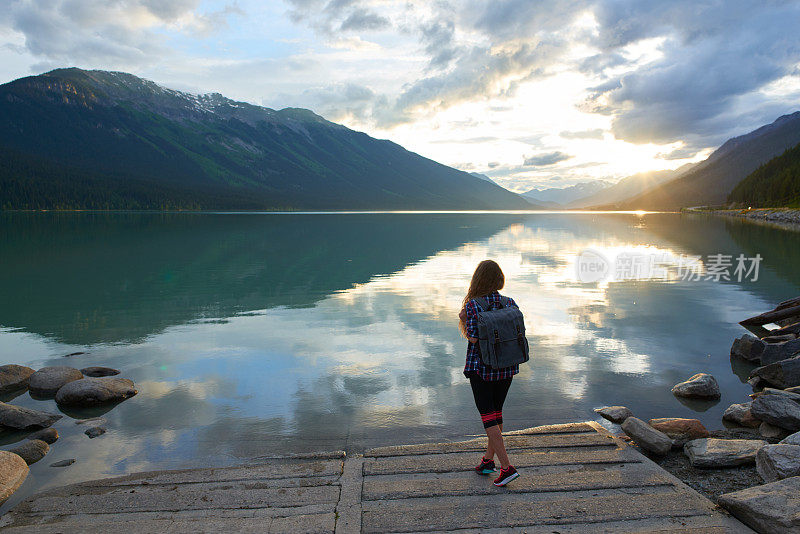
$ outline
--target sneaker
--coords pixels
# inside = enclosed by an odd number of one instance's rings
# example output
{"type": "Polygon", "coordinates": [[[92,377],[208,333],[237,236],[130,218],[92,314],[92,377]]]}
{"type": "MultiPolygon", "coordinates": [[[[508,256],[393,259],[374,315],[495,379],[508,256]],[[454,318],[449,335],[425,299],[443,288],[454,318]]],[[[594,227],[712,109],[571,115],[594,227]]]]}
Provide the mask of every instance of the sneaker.
{"type": "Polygon", "coordinates": [[[481,463],[476,467],[475,466],[475,470],[478,474],[487,475],[495,472],[496,470],[495,464],[493,460],[488,460],[482,457],[481,463]]]}
{"type": "Polygon", "coordinates": [[[500,474],[494,481],[494,485],[499,487],[504,486],[513,480],[519,477],[519,474],[513,466],[509,466],[509,467],[505,469],[501,469],[500,474]]]}

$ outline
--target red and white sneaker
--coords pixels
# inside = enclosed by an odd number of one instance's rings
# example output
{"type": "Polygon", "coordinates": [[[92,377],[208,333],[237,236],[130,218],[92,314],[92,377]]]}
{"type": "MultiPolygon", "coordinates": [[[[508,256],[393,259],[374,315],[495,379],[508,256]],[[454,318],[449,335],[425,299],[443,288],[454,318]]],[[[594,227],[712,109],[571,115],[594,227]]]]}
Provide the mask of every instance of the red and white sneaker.
{"type": "Polygon", "coordinates": [[[488,475],[496,472],[495,464],[493,460],[488,460],[483,456],[481,462],[474,470],[479,474],[484,475],[488,475]]]}
{"type": "Polygon", "coordinates": [[[519,477],[519,474],[513,466],[507,467],[509,468],[501,469],[500,474],[494,481],[494,485],[499,487],[504,486],[513,480],[519,477]]]}

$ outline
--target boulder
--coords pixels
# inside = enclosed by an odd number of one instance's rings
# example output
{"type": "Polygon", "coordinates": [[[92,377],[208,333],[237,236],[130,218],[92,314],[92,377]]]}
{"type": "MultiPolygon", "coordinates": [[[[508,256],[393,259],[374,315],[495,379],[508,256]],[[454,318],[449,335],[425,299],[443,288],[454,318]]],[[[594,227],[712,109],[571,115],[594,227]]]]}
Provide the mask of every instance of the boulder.
{"type": "Polygon", "coordinates": [[[106,433],[106,428],[99,426],[95,426],[87,429],[84,433],[91,439],[97,437],[106,433]]]}
{"type": "Polygon", "coordinates": [[[628,417],[621,425],[626,434],[632,438],[634,442],[644,449],[653,453],[660,455],[664,455],[668,453],[672,446],[672,439],[661,431],[655,429],[640,419],[633,417],[628,417]]]}
{"type": "Polygon", "coordinates": [[[734,439],[730,440],[713,438],[704,438],[691,441],[685,444],[684,451],[692,466],[711,468],[729,467],[754,463],[756,454],[760,448],[768,443],[762,440],[756,440],[734,439]]]}
{"type": "Polygon", "coordinates": [[[0,427],[5,427],[20,430],[33,430],[48,427],[63,416],[17,406],[6,403],[0,402],[0,427]]]}
{"type": "Polygon", "coordinates": [[[672,389],[673,394],[680,397],[692,398],[715,399],[720,397],[720,390],[716,380],[712,375],[704,373],[699,373],[694,375],[685,381],[675,385],[672,389]]]}
{"type": "Polygon", "coordinates": [[[758,362],[760,355],[764,348],[765,343],[755,336],[749,334],[745,334],[740,338],[735,339],[730,351],[731,355],[751,361],[755,361],[758,362]]]}
{"type": "Polygon", "coordinates": [[[773,445],[766,445],[759,450],[756,456],[756,463],[757,471],[763,480],[768,483],[794,476],[800,476],[800,446],[787,444],[777,444],[773,445]]]}
{"type": "Polygon", "coordinates": [[[31,375],[29,383],[29,388],[31,395],[42,398],[51,398],[55,396],[59,389],[67,383],[81,379],[83,376],[80,371],[74,368],[65,366],[54,366],[52,367],[45,367],[40,369],[31,375]]]}
{"type": "Polygon", "coordinates": [[[66,467],[71,465],[75,463],[76,460],[74,458],[72,459],[67,459],[55,462],[51,464],[50,463],[50,467],[66,467]]]}
{"type": "Polygon", "coordinates": [[[28,475],[29,469],[25,461],[19,456],[11,452],[0,450],[0,504],[4,503],[19,487],[28,475]]]}
{"type": "Polygon", "coordinates": [[[28,466],[40,460],[48,453],[50,448],[48,444],[41,440],[36,439],[32,440],[28,440],[13,449],[9,451],[18,455],[25,461],[28,466]]]}
{"type": "Polygon", "coordinates": [[[673,448],[681,448],[687,442],[695,439],[706,438],[711,435],[698,419],[669,418],[659,418],[649,420],[650,426],[662,432],[668,436],[673,440],[673,448]]]}
{"type": "Polygon", "coordinates": [[[120,374],[119,370],[107,367],[91,366],[93,367],[87,367],[80,370],[83,375],[89,377],[99,377],[114,376],[120,374]]]}
{"type": "Polygon", "coordinates": [[[760,377],[756,376],[752,376],[746,381],[752,387],[755,392],[770,384],[764,380],[760,377]]]}
{"type": "Polygon", "coordinates": [[[792,393],[796,393],[800,394],[800,386],[793,386],[795,387],[790,387],[783,390],[784,391],[792,393]]]}
{"type": "Polygon", "coordinates": [[[793,339],[793,340],[776,343],[766,343],[764,349],[760,356],[760,362],[762,366],[767,365],[791,358],[799,353],[800,353],[800,339],[793,339]]]}
{"type": "Polygon", "coordinates": [[[785,444],[800,445],[800,432],[795,432],[797,433],[792,434],[780,441],[781,444],[785,444]]]}
{"type": "Polygon", "coordinates": [[[751,377],[756,377],[774,387],[781,389],[785,389],[797,386],[800,386],[800,357],[794,357],[794,358],[759,367],[752,371],[751,377]]]}
{"type": "Polygon", "coordinates": [[[92,377],[74,381],[67,384],[59,390],[56,396],[56,402],[60,405],[86,407],[90,407],[117,402],[130,398],[138,393],[132,381],[128,379],[113,377],[90,378],[92,377]]]}
{"type": "Polygon", "coordinates": [[[780,440],[788,436],[789,432],[779,427],[773,425],[766,422],[762,422],[759,427],[759,432],[762,437],[766,439],[773,440],[780,440]]]}
{"type": "Polygon", "coordinates": [[[799,404],[800,404],[800,393],[793,392],[789,391],[767,387],[757,394],[752,394],[757,397],[763,395],[778,395],[783,396],[799,404]]]}
{"type": "Polygon", "coordinates": [[[789,398],[783,395],[768,394],[760,396],[753,401],[751,405],[751,412],[753,416],[762,421],[787,430],[793,432],[800,430],[800,404],[789,398]]]}
{"type": "Polygon", "coordinates": [[[59,436],[58,431],[53,428],[48,428],[41,430],[27,436],[27,439],[32,440],[41,440],[48,444],[52,444],[58,440],[59,436]]]}
{"type": "Polygon", "coordinates": [[[754,417],[751,412],[751,402],[748,403],[734,404],[728,407],[723,414],[722,419],[745,427],[756,428],[761,424],[761,421],[754,417]]]}
{"type": "Polygon", "coordinates": [[[14,364],[0,365],[0,395],[27,388],[30,376],[34,373],[34,370],[28,367],[14,364]]]}
{"type": "Polygon", "coordinates": [[[606,406],[606,407],[595,409],[594,411],[604,418],[616,424],[620,424],[630,417],[634,415],[627,407],[621,406],[606,406]]]}
{"type": "Polygon", "coordinates": [[[718,499],[718,503],[737,518],[758,532],[773,534],[797,534],[800,530],[800,477],[790,477],[782,480],[721,495],[718,499]]]}

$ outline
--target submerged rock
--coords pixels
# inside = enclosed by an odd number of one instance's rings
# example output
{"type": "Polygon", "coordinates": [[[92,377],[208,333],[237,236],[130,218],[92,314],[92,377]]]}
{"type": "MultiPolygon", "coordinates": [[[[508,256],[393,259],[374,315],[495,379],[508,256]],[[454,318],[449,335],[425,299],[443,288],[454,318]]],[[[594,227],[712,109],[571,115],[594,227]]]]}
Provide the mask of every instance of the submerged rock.
{"type": "Polygon", "coordinates": [[[31,375],[29,383],[29,388],[31,395],[43,398],[51,398],[56,395],[59,389],[67,383],[81,379],[83,376],[80,371],[74,368],[65,366],[54,366],[52,367],[45,367],[40,369],[31,375]]]}
{"type": "Polygon", "coordinates": [[[787,444],[778,444],[774,445],[767,445],[761,448],[756,456],[756,463],[757,471],[761,477],[765,482],[773,482],[782,479],[794,476],[800,476],[800,446],[787,444]]]}
{"type": "Polygon", "coordinates": [[[70,383],[61,388],[56,396],[56,401],[59,405],[89,407],[122,401],[135,395],[139,392],[134,388],[134,383],[128,379],[113,377],[102,377],[100,378],[84,378],[70,383]]]}
{"type": "Polygon", "coordinates": [[[19,456],[29,465],[30,465],[42,459],[49,451],[50,447],[44,440],[33,439],[35,440],[28,440],[13,449],[9,451],[19,456]]]}
{"type": "Polygon", "coordinates": [[[87,367],[80,370],[83,375],[87,377],[101,377],[114,376],[120,374],[119,370],[107,367],[92,366],[94,367],[87,367]]]}
{"type": "Polygon", "coordinates": [[[756,377],[776,388],[781,389],[785,389],[797,386],[800,386],[800,357],[794,357],[794,358],[763,366],[756,369],[751,373],[751,377],[756,377]]]}
{"type": "Polygon", "coordinates": [[[107,424],[107,420],[103,417],[95,417],[95,418],[76,420],[75,423],[77,425],[102,426],[107,424]]]}
{"type": "Polygon", "coordinates": [[[717,382],[712,375],[705,373],[699,373],[694,375],[685,381],[675,385],[672,389],[673,394],[680,397],[710,399],[715,399],[720,397],[720,390],[717,382]]]}
{"type": "Polygon", "coordinates": [[[729,511],[734,516],[757,531],[763,533],[790,534],[800,532],[800,477],[790,477],[782,480],[721,495],[718,500],[719,504],[729,511]]]}
{"type": "Polygon", "coordinates": [[[691,441],[685,444],[684,451],[692,466],[710,468],[729,467],[754,463],[756,454],[761,447],[768,444],[765,440],[757,440],[704,438],[691,441]]]}
{"type": "Polygon", "coordinates": [[[48,428],[41,430],[27,436],[27,439],[32,440],[41,440],[48,444],[52,444],[58,440],[59,436],[58,431],[53,428],[48,428]]]}
{"type": "Polygon", "coordinates": [[[71,465],[75,463],[76,460],[74,458],[72,459],[67,459],[55,462],[50,464],[50,467],[66,467],[71,465]]]}
{"type": "Polygon", "coordinates": [[[751,402],[746,402],[748,403],[733,404],[727,408],[723,414],[722,419],[745,427],[757,428],[762,422],[753,416],[751,410],[751,402]]]}
{"type": "Polygon", "coordinates": [[[659,418],[649,420],[650,426],[664,433],[673,440],[672,448],[680,448],[687,442],[696,439],[709,437],[709,433],[699,420],[695,419],[673,418],[659,418]]]}
{"type": "Polygon", "coordinates": [[[48,427],[63,416],[30,409],[0,402],[0,427],[5,427],[20,430],[33,430],[48,427]]]}
{"type": "Polygon", "coordinates": [[[800,403],[796,402],[784,395],[769,394],[765,395],[762,394],[752,402],[751,409],[753,416],[763,421],[787,430],[793,432],[800,430],[800,403]]]}
{"type": "Polygon", "coordinates": [[[0,504],[4,503],[19,487],[28,475],[29,471],[27,463],[19,456],[11,452],[0,450],[0,504]]]}
{"type": "Polygon", "coordinates": [[[626,434],[632,438],[634,442],[642,448],[653,453],[660,455],[664,455],[668,453],[672,447],[672,439],[664,433],[652,427],[640,419],[633,417],[628,417],[621,425],[626,434]]]}
{"type": "Polygon", "coordinates": [[[29,387],[28,386],[30,376],[34,373],[33,369],[28,367],[14,364],[0,365],[0,395],[12,392],[29,387]]]}
{"type": "Polygon", "coordinates": [[[97,437],[106,433],[106,428],[99,426],[95,426],[87,429],[84,433],[91,439],[97,437]]]}
{"type": "Polygon", "coordinates": [[[616,424],[620,424],[633,415],[632,411],[623,406],[607,406],[593,410],[604,418],[616,424]]]}

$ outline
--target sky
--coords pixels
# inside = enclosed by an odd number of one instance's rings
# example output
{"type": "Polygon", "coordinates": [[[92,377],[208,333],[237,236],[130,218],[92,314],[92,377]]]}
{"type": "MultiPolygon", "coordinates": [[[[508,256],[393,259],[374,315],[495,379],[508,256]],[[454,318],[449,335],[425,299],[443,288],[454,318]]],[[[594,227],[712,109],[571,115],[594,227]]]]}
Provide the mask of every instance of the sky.
{"type": "Polygon", "coordinates": [[[680,0],[496,0],[492,1],[286,0],[4,0],[0,16],[0,83],[66,66],[129,72],[175,89],[197,93],[218,92],[231,98],[273,108],[306,107],[331,120],[397,144],[458,169],[486,174],[513,191],[564,186],[597,179],[615,181],[637,172],[670,169],[701,160],[728,138],[746,133],[800,107],[800,1],[680,0]]]}

